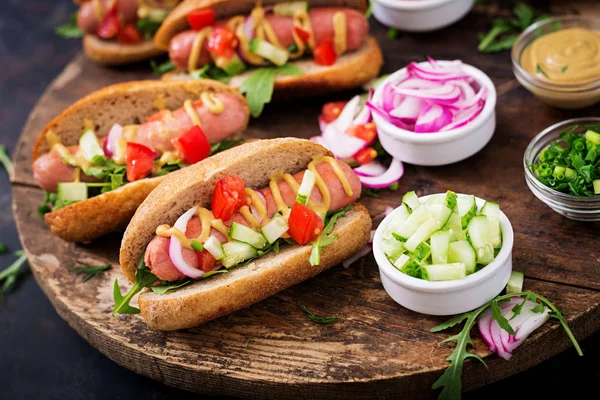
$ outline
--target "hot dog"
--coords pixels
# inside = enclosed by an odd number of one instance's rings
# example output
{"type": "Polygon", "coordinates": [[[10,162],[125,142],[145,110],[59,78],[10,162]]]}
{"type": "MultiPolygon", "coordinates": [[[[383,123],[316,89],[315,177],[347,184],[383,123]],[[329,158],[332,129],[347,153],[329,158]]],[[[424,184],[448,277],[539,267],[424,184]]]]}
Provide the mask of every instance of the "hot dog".
{"type": "Polygon", "coordinates": [[[107,0],[102,0],[99,2],[100,8],[99,10],[97,1],[88,1],[83,3],[78,10],[77,17],[78,26],[84,33],[96,35],[101,22],[103,14],[111,8],[111,4],[115,4],[120,20],[125,24],[133,24],[137,19],[138,5],[137,0],[107,0]]]}
{"type": "MultiPolygon", "coordinates": [[[[329,164],[322,162],[316,168],[328,187],[331,197],[331,203],[327,211],[334,211],[344,207],[357,199],[360,195],[361,183],[350,167],[343,162],[337,163],[342,169],[352,189],[352,196],[347,195],[341,182],[329,164]]],[[[158,279],[170,281],[180,280],[185,277],[170,260],[168,252],[169,244],[169,239],[165,237],[155,236],[147,247],[144,259],[146,264],[158,279]]],[[[183,249],[183,255],[187,262],[195,268],[200,268],[204,271],[213,270],[215,263],[214,257],[199,257],[193,250],[183,249]]],[[[277,183],[283,199],[286,204],[291,207],[296,202],[296,194],[286,181],[281,180],[277,183]]],[[[268,218],[272,218],[278,210],[269,187],[260,190],[263,199],[267,210],[268,218]]],[[[185,233],[188,238],[192,239],[199,236],[202,228],[202,223],[198,217],[193,217],[188,223],[185,233]]],[[[248,222],[241,214],[237,213],[230,220],[225,222],[225,226],[231,226],[232,221],[248,227],[248,222]]],[[[311,199],[321,203],[322,196],[318,188],[312,190],[311,199]]],[[[222,243],[227,242],[227,238],[213,228],[210,232],[222,243]]],[[[305,171],[296,173],[293,177],[298,183],[302,182],[305,171]]]]}
{"type": "MultiPolygon", "coordinates": [[[[160,290],[143,292],[139,298],[140,311],[152,329],[167,330],[189,328],[255,303],[277,292],[311,277],[345,259],[362,247],[370,238],[371,220],[365,208],[354,201],[360,196],[360,182],[350,167],[335,160],[325,148],[309,141],[291,138],[283,138],[248,143],[219,154],[169,177],[153,191],[136,212],[123,237],[120,253],[120,264],[126,276],[137,283],[125,298],[130,298],[145,285],[164,286],[160,290]]],[[[114,312],[120,313],[127,310],[125,303],[117,302],[114,312]]]]}
{"type": "MultiPolygon", "coordinates": [[[[327,39],[331,39],[335,36],[333,17],[338,12],[343,12],[347,21],[346,45],[348,51],[354,51],[363,45],[368,35],[368,23],[364,15],[357,10],[337,8],[314,8],[309,11],[309,15],[315,43],[321,43],[327,39]]],[[[194,40],[199,32],[192,30],[181,32],[172,39],[169,45],[169,56],[172,62],[179,68],[184,70],[188,68],[188,63],[194,40]]],[[[292,17],[285,17],[272,14],[268,14],[265,18],[271,25],[282,47],[285,48],[294,45],[294,21],[292,17]]],[[[212,62],[211,55],[208,48],[208,42],[204,41],[196,67],[198,68],[212,62]]],[[[216,21],[216,26],[223,26],[227,25],[227,20],[216,21]]]]}
{"type": "Polygon", "coordinates": [[[244,98],[228,86],[218,82],[201,80],[192,82],[167,82],[157,81],[133,82],[111,86],[86,96],[49,123],[35,143],[32,168],[35,180],[46,192],[58,194],[46,197],[52,212],[46,214],[45,218],[52,231],[68,241],[88,241],[116,229],[123,229],[137,207],[149,192],[171,172],[197,162],[211,155],[215,149],[227,147],[226,138],[242,133],[248,121],[249,111],[244,98]]]}
{"type": "MultiPolygon", "coordinates": [[[[166,152],[175,150],[172,140],[182,135],[194,125],[189,114],[182,106],[181,107],[172,112],[160,111],[149,117],[149,121],[138,126],[134,137],[129,138],[129,142],[139,143],[161,154],[166,152]]],[[[228,137],[232,131],[237,131],[245,124],[244,103],[240,102],[239,97],[229,93],[221,93],[214,96],[224,104],[224,111],[219,114],[214,114],[199,100],[193,103],[196,112],[202,124],[204,133],[210,143],[217,143],[228,137]]],[[[48,192],[56,193],[57,184],[61,182],[73,182],[76,168],[71,166],[65,162],[57,151],[53,150],[41,156],[34,162],[33,167],[34,178],[43,189],[48,192]]],[[[70,153],[75,154],[79,153],[79,146],[70,146],[68,149],[70,153]]],[[[95,179],[84,174],[82,179],[91,181],[95,179]]]]}

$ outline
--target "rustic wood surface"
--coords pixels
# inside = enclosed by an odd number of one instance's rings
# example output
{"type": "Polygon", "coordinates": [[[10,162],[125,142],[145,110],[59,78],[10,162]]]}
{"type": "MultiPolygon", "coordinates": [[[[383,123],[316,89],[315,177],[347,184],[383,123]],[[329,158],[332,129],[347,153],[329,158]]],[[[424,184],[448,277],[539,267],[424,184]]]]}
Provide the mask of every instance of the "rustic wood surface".
{"type": "MultiPolygon", "coordinates": [[[[68,244],[51,235],[41,220],[35,218],[36,209],[44,194],[32,186],[30,147],[44,124],[71,102],[108,83],[151,77],[143,66],[115,70],[96,67],[79,55],[51,85],[30,116],[16,151],[12,210],[35,277],[62,317],[93,345],[121,365],[174,386],[197,391],[267,398],[297,395],[326,398],[372,397],[375,392],[382,397],[420,398],[433,396],[430,386],[448,364],[443,360],[452,352],[453,344],[440,344],[447,333],[430,334],[428,330],[443,320],[409,312],[393,302],[383,291],[372,256],[346,271],[340,266],[250,308],[192,330],[170,333],[151,332],[138,316],[110,317],[114,278],[127,285],[117,263],[119,236],[115,234],[86,246],[68,244]],[[97,263],[111,262],[114,267],[109,273],[83,284],[80,278],[68,272],[78,261],[97,263]],[[298,308],[302,303],[319,315],[340,314],[340,321],[328,326],[312,325],[298,308]]],[[[432,168],[408,167],[398,193],[383,192],[380,198],[362,198],[373,215],[379,214],[386,205],[398,206],[402,192],[416,188],[422,195],[453,189],[500,202],[515,231],[514,266],[528,277],[525,287],[551,298],[565,311],[577,337],[583,338],[600,329],[600,279],[593,268],[600,256],[596,236],[598,225],[572,222],[554,213],[531,195],[523,179],[522,155],[530,139],[548,125],[574,116],[598,115],[599,107],[569,112],[554,110],[541,104],[515,82],[508,54],[484,55],[475,52],[477,32],[485,30],[496,8],[480,8],[455,26],[433,34],[402,35],[395,41],[385,38],[385,29],[374,23],[374,28],[386,55],[385,72],[390,72],[429,54],[439,59],[460,58],[488,73],[498,88],[497,131],[490,144],[480,153],[463,162],[451,166],[432,168]],[[456,47],[458,38],[464,46],[456,47]]],[[[476,340],[476,353],[486,358],[489,369],[469,361],[463,374],[465,390],[471,390],[535,365],[570,346],[558,325],[549,322],[518,350],[509,364],[489,354],[481,340],[476,340]]],[[[270,105],[260,119],[251,122],[248,137],[309,136],[319,133],[315,118],[323,101],[349,97],[347,93],[321,99],[270,105]]],[[[559,10],[569,12],[579,9],[572,4],[559,10]]],[[[581,9],[598,11],[586,3],[581,9]]]]}

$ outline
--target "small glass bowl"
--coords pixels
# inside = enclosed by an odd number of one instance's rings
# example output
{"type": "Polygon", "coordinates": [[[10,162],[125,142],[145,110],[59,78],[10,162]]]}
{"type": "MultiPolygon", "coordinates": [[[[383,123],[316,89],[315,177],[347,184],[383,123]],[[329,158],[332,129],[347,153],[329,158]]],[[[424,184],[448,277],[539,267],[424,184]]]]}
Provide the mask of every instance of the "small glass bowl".
{"type": "Polygon", "coordinates": [[[578,109],[590,106],[600,101],[600,76],[595,81],[579,84],[570,84],[549,82],[529,73],[522,68],[520,62],[523,51],[534,41],[544,35],[569,28],[585,28],[596,32],[600,31],[600,18],[596,17],[574,16],[563,16],[545,19],[532,25],[519,35],[513,46],[511,55],[513,71],[518,81],[541,101],[551,106],[563,109],[578,109]]]}
{"type": "Polygon", "coordinates": [[[528,166],[536,162],[541,151],[547,147],[552,142],[558,139],[561,133],[574,125],[579,126],[576,132],[581,133],[585,131],[584,125],[593,124],[600,124],[600,118],[589,117],[587,118],[579,118],[567,120],[553,125],[545,129],[536,136],[530,143],[525,152],[524,159],[525,177],[527,185],[536,197],[558,213],[570,219],[580,221],[600,221],[600,195],[588,196],[576,196],[569,194],[563,193],[546,186],[538,180],[528,166]]]}

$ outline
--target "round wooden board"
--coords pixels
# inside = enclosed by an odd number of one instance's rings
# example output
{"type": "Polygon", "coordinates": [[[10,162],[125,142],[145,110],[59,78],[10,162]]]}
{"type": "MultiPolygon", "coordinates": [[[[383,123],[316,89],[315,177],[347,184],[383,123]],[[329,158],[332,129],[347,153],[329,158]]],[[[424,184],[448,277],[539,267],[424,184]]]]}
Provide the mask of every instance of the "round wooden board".
{"type": "MultiPolygon", "coordinates": [[[[400,396],[407,399],[435,397],[431,385],[449,364],[445,361],[455,344],[442,342],[450,333],[430,333],[429,329],[446,319],[412,313],[393,302],[383,290],[375,263],[371,255],[348,269],[337,267],[251,307],[191,330],[164,333],[150,330],[140,316],[111,316],[114,280],[118,279],[124,292],[130,285],[120,270],[117,259],[120,236],[115,234],[86,245],[72,245],[53,236],[35,212],[44,195],[35,185],[31,174],[31,145],[47,121],[72,102],[95,89],[113,82],[150,77],[134,67],[124,72],[97,67],[79,55],[52,84],[33,111],[16,150],[12,209],[34,276],[61,316],[96,348],[121,365],[173,386],[197,391],[257,398],[388,398],[400,396]],[[112,263],[113,269],[85,283],[69,270],[79,261],[94,264],[112,263]],[[318,325],[309,321],[298,306],[305,305],[317,315],[340,315],[339,320],[331,325],[318,325]]],[[[485,70],[498,86],[497,131],[490,144],[480,153],[464,162],[441,168],[420,168],[408,166],[398,193],[382,192],[380,198],[362,197],[373,216],[382,212],[386,205],[398,206],[402,192],[415,189],[421,195],[450,189],[500,202],[515,229],[514,267],[527,275],[525,288],[548,297],[564,310],[577,338],[581,339],[600,329],[600,282],[593,268],[598,259],[597,224],[576,223],[558,216],[534,198],[523,181],[522,154],[528,142],[541,128],[568,117],[597,114],[600,108],[568,113],[546,108],[517,85],[505,57],[481,56],[472,49],[451,47],[470,25],[476,27],[469,38],[487,26],[472,15],[459,24],[432,36],[416,35],[392,41],[385,38],[385,30],[377,25],[374,30],[388,56],[385,72],[390,72],[421,56],[420,47],[430,42],[431,54],[440,58],[458,57],[485,70]]],[[[489,369],[476,362],[466,362],[463,374],[463,389],[470,390],[529,368],[569,347],[570,343],[556,322],[546,324],[518,349],[509,363],[491,355],[476,333],[474,352],[485,359],[489,369]]],[[[247,136],[258,138],[285,136],[309,137],[318,133],[316,117],[321,104],[334,97],[269,105],[260,119],[252,121],[247,136]]],[[[348,98],[349,94],[340,94],[336,99],[348,98]]]]}

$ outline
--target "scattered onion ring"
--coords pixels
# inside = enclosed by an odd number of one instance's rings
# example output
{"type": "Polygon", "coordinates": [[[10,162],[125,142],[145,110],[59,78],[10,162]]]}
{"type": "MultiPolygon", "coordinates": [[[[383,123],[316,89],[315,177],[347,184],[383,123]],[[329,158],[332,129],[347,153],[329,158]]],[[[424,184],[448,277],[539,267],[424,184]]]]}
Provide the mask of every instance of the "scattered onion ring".
{"type": "Polygon", "coordinates": [[[368,244],[364,246],[359,250],[359,251],[349,258],[343,261],[343,263],[342,263],[345,268],[349,268],[352,264],[361,258],[369,254],[372,250],[372,246],[368,244]]]}

